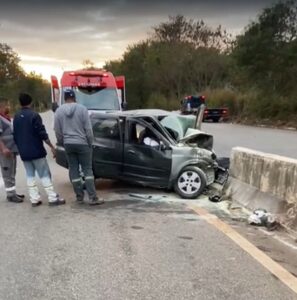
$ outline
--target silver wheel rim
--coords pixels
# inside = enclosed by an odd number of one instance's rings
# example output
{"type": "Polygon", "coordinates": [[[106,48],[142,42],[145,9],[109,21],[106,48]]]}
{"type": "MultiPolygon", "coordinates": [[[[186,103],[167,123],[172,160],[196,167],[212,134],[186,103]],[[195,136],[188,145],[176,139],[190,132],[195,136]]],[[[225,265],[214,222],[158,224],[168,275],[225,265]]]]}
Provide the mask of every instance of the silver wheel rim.
{"type": "Polygon", "coordinates": [[[200,189],[201,185],[201,181],[200,177],[196,172],[192,171],[185,171],[179,176],[178,183],[178,188],[184,193],[188,195],[190,195],[194,194],[200,189]]]}

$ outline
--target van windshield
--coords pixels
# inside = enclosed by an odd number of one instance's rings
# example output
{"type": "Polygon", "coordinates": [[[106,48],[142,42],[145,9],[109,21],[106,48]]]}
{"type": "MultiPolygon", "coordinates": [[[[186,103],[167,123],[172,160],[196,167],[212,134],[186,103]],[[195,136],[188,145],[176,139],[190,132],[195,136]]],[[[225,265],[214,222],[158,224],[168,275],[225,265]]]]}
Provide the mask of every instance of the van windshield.
{"type": "Polygon", "coordinates": [[[118,96],[117,91],[115,88],[95,88],[91,87],[93,88],[76,88],[74,89],[76,97],[76,102],[81,104],[85,106],[88,110],[105,110],[103,111],[112,110],[120,110],[120,105],[118,96]]]}

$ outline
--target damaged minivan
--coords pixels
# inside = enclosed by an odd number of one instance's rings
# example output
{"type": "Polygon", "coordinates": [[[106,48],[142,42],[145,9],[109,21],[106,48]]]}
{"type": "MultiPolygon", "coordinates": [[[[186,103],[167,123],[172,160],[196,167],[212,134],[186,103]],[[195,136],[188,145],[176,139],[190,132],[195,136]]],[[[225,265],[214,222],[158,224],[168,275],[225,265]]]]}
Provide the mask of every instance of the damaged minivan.
{"type": "MultiPolygon", "coordinates": [[[[93,152],[93,169],[95,178],[103,178],[116,179],[153,187],[169,189],[174,189],[177,194],[186,199],[195,199],[211,184],[215,181],[218,166],[213,148],[213,137],[195,128],[195,116],[182,116],[178,114],[160,110],[136,110],[132,111],[105,113],[95,112],[90,115],[94,133],[93,152]]],[[[68,167],[65,151],[62,145],[57,145],[56,162],[63,167],[68,167]]]]}

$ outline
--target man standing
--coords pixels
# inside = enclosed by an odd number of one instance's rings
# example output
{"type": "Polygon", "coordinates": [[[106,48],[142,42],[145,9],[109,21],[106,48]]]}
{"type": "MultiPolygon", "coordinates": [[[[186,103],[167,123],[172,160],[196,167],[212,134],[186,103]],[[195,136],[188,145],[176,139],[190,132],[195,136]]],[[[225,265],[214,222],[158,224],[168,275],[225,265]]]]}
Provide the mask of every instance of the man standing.
{"type": "Polygon", "coordinates": [[[69,175],[74,191],[76,195],[76,199],[79,203],[83,203],[84,195],[83,185],[80,172],[80,166],[84,176],[86,189],[89,196],[89,204],[94,205],[103,204],[104,200],[98,199],[94,182],[94,177],[92,167],[92,151],[93,133],[90,119],[86,108],[75,101],[75,93],[71,90],[67,90],[64,94],[65,103],[55,112],[55,124],[54,126],[57,139],[58,145],[64,145],[66,152],[69,168],[69,175]]]}
{"type": "Polygon", "coordinates": [[[40,178],[43,186],[47,194],[50,207],[51,206],[65,204],[65,200],[59,197],[59,195],[54,190],[51,178],[51,173],[46,158],[47,153],[44,147],[44,141],[51,149],[55,157],[55,149],[50,141],[40,115],[31,109],[32,99],[30,95],[26,94],[20,94],[19,101],[22,108],[15,116],[13,124],[14,126],[14,138],[18,148],[21,158],[23,161],[27,176],[27,183],[31,202],[33,207],[38,206],[42,203],[38,189],[36,185],[35,177],[36,171],[40,178]]]}
{"type": "Polygon", "coordinates": [[[16,165],[17,147],[14,141],[12,129],[12,125],[11,120],[9,116],[9,112],[10,108],[8,100],[6,98],[0,97],[0,162],[1,170],[6,192],[8,202],[12,202],[19,203],[23,202],[24,195],[17,195],[16,192],[15,181],[16,169],[16,165]]]}

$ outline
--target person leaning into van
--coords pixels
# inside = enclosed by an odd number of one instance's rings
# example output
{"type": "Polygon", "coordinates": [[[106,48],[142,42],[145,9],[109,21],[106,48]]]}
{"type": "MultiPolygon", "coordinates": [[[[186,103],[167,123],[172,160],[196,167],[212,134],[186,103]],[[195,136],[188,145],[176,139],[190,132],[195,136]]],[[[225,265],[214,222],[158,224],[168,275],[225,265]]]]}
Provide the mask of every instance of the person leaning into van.
{"type": "Polygon", "coordinates": [[[24,195],[18,195],[16,192],[15,182],[16,170],[17,159],[16,159],[18,151],[13,137],[12,126],[11,120],[9,115],[10,109],[9,102],[5,97],[0,97],[0,162],[1,170],[6,192],[7,200],[10,202],[19,203],[23,202],[24,195]]]}
{"type": "Polygon", "coordinates": [[[14,132],[14,139],[16,143],[26,171],[28,188],[31,202],[33,207],[38,206],[42,203],[38,188],[35,179],[35,174],[37,173],[47,194],[49,205],[52,206],[65,204],[65,200],[58,195],[55,191],[52,183],[51,174],[46,157],[47,153],[43,143],[46,143],[50,148],[55,156],[55,149],[50,141],[41,117],[39,114],[31,109],[32,99],[30,95],[26,94],[20,94],[19,99],[21,110],[16,114],[13,122],[14,132]]]}
{"type": "Polygon", "coordinates": [[[89,198],[89,204],[94,205],[103,204],[104,200],[97,197],[92,166],[92,151],[93,133],[90,119],[89,117],[87,108],[80,104],[76,103],[75,93],[71,90],[64,91],[64,97],[65,103],[55,111],[55,118],[54,127],[58,144],[59,145],[64,145],[67,157],[69,169],[69,175],[74,191],[76,195],[76,199],[79,203],[83,203],[84,199],[84,195],[83,184],[81,176],[80,167],[83,173],[85,181],[85,185],[89,198]]]}

